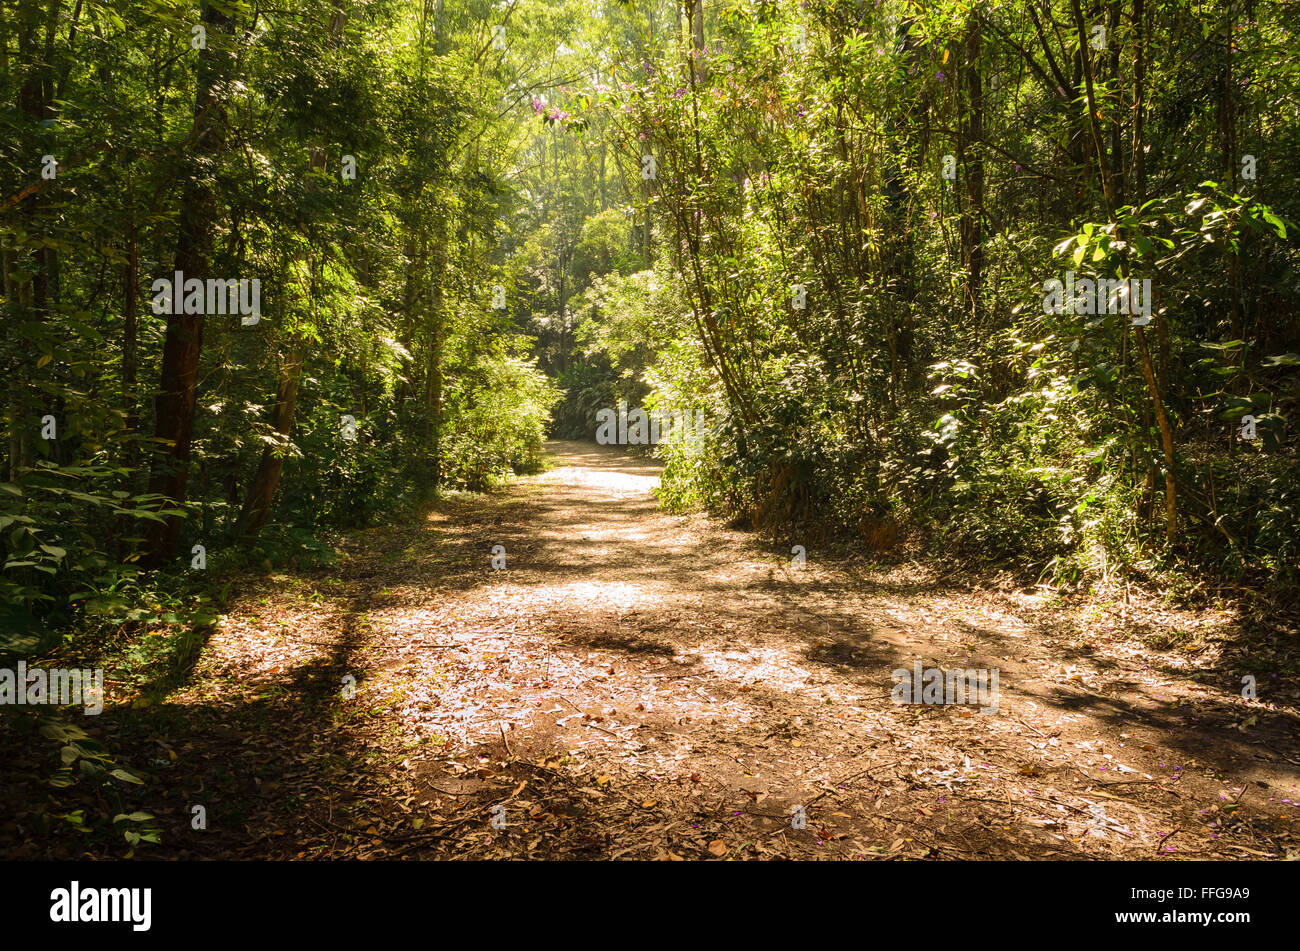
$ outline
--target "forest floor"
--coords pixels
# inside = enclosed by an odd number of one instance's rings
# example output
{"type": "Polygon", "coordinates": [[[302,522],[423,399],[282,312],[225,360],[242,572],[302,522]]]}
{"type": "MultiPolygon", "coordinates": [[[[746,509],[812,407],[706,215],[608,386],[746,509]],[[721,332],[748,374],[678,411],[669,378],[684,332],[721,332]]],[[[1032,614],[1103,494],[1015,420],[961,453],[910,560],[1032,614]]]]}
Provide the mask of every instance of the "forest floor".
{"type": "Polygon", "coordinates": [[[1263,859],[1300,857],[1300,633],[1229,606],[1181,607],[1133,592],[1109,602],[986,579],[941,578],[942,565],[879,564],[810,546],[802,568],[783,550],[703,517],[664,514],[654,498],[658,467],[609,447],[554,441],[552,468],[485,496],[453,496],[421,519],[352,534],[336,566],[249,580],[205,645],[187,684],[156,704],[110,703],[91,731],[151,775],[152,797],[140,801],[164,823],[163,841],[148,856],[255,858],[965,858],[1263,859]],[[960,705],[896,705],[892,670],[925,667],[999,670],[997,712],[960,705]],[[1241,671],[1258,671],[1259,701],[1241,697],[1241,671]],[[194,804],[207,809],[207,830],[190,828],[194,804]],[[505,546],[505,570],[489,565],[495,544],[505,546]],[[356,679],[355,697],[341,695],[348,675],[356,679]]]}

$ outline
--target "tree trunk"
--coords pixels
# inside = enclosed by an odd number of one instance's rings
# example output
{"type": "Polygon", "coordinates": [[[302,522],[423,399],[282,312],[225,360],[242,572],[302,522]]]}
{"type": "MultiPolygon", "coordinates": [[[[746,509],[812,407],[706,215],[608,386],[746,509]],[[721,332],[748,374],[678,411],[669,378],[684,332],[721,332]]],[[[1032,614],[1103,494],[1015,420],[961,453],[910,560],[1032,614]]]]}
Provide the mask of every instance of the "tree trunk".
{"type": "Polygon", "coordinates": [[[966,198],[960,224],[962,251],[967,270],[967,307],[972,326],[980,326],[983,313],[983,271],[984,257],[982,223],[984,208],[983,114],[983,94],[980,61],[982,38],[980,17],[976,11],[972,16],[965,43],[965,76],[968,98],[962,141],[963,152],[974,152],[969,160],[963,155],[966,198]]]}
{"type": "Polygon", "coordinates": [[[1136,33],[1134,45],[1134,86],[1131,163],[1132,187],[1132,204],[1138,207],[1145,202],[1145,191],[1146,187],[1144,141],[1144,100],[1146,92],[1146,43],[1145,0],[1134,0],[1133,17],[1136,33]]]}
{"type": "Polygon", "coordinates": [[[1177,533],[1177,518],[1175,456],[1172,428],[1167,416],[1158,384],[1151,357],[1146,344],[1144,332],[1141,327],[1136,327],[1136,334],[1144,377],[1148,387],[1161,435],[1163,455],[1165,462],[1166,500],[1166,539],[1170,544],[1175,540],[1177,533]]]}
{"type": "MultiPolygon", "coordinates": [[[[236,525],[236,534],[242,537],[255,537],[268,520],[273,500],[282,476],[286,451],[295,414],[298,390],[306,355],[306,342],[294,331],[282,361],[277,383],[277,397],[273,421],[277,444],[265,448],[236,525]]],[[[329,44],[335,44],[346,26],[345,0],[338,0],[329,25],[329,44]]],[[[317,144],[310,147],[310,164],[313,171],[323,173],[327,164],[327,154],[324,146],[317,144]]],[[[311,298],[311,287],[306,297],[311,298]]]]}
{"type": "Polygon", "coordinates": [[[255,536],[263,527],[269,516],[273,499],[281,478],[285,459],[284,450],[288,443],[294,415],[304,359],[304,353],[301,343],[295,340],[281,361],[273,419],[273,427],[277,437],[277,445],[265,447],[260,463],[236,525],[236,534],[240,536],[255,536]]]}
{"type": "Polygon", "coordinates": [[[123,269],[122,305],[123,319],[122,392],[123,411],[129,440],[126,449],[126,466],[133,469],[138,462],[139,450],[138,434],[139,426],[139,414],[136,396],[138,369],[138,297],[139,291],[137,234],[134,201],[134,184],[128,185],[126,216],[127,243],[126,260],[123,269]]]}
{"type": "MultiPolygon", "coordinates": [[[[1173,432],[1163,401],[1163,396],[1156,369],[1147,345],[1143,329],[1139,326],[1135,330],[1143,373],[1161,434],[1162,448],[1166,471],[1166,537],[1169,542],[1173,542],[1177,532],[1177,517],[1175,459],[1173,432]]],[[[1107,218],[1116,228],[1117,236],[1124,238],[1124,230],[1117,224],[1113,184],[1102,143],[1102,137],[1097,116],[1098,109],[1088,48],[1088,35],[1079,0],[1072,0],[1072,7],[1080,44],[1090,125],[1098,164],[1101,173],[1107,218]]],[[[1120,263],[1120,277],[1128,280],[1129,272],[1126,264],[1120,263]]],[[[1154,317],[1158,332],[1164,319],[1157,313],[1154,317]]]]}
{"type": "MultiPolygon", "coordinates": [[[[204,276],[211,262],[212,236],[219,209],[214,189],[202,166],[219,160],[226,147],[224,95],[233,61],[233,19],[211,3],[203,3],[201,21],[207,32],[207,49],[201,52],[197,72],[194,111],[196,127],[191,151],[192,163],[183,191],[174,271],[182,271],[186,278],[204,276]]],[[[156,408],[155,437],[164,446],[154,464],[149,491],[163,495],[176,506],[186,500],[203,325],[202,314],[168,314],[156,408]]],[[[181,516],[171,516],[150,528],[145,565],[157,568],[175,553],[181,530],[181,516]]],[[[173,302],[180,303],[181,288],[173,288],[173,302]]]]}

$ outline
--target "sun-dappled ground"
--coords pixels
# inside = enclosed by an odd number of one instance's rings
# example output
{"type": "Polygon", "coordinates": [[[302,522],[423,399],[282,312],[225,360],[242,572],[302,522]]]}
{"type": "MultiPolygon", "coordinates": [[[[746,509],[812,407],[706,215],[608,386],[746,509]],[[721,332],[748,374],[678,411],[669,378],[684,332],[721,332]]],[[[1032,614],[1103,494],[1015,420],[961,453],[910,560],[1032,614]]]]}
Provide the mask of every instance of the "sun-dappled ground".
{"type": "MultiPolygon", "coordinates": [[[[893,858],[1293,858],[1300,854],[1300,692],[1294,679],[1297,633],[1221,607],[1178,608],[1143,597],[1071,604],[1047,589],[942,580],[945,566],[879,565],[812,547],[801,567],[782,549],[703,517],[666,515],[655,505],[656,466],[608,447],[556,441],[552,469],[493,494],[446,499],[426,519],[350,535],[338,566],[247,581],[201,655],[189,683],[156,704],[112,703],[95,725],[101,736],[152,775],[140,802],[163,820],[163,842],[148,854],[180,857],[893,858]],[[961,705],[897,705],[890,671],[926,667],[998,670],[1000,695],[996,714],[961,705]],[[1241,698],[1242,670],[1257,670],[1259,700],[1241,698]],[[190,828],[195,804],[207,809],[208,829],[190,828]],[[505,569],[491,566],[497,545],[504,546],[505,569]]],[[[48,854],[32,842],[17,854],[48,854]]]]}

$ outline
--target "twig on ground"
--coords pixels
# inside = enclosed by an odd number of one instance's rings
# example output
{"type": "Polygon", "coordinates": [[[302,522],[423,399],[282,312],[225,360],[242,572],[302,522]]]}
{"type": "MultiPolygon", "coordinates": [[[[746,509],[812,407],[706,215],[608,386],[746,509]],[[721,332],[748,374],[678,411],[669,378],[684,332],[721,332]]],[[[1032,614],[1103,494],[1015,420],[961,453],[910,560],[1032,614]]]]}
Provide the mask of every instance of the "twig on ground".
{"type": "Polygon", "coordinates": [[[1167,835],[1163,837],[1158,841],[1155,849],[1153,850],[1158,854],[1162,849],[1178,832],[1182,831],[1181,827],[1175,829],[1167,835]]]}

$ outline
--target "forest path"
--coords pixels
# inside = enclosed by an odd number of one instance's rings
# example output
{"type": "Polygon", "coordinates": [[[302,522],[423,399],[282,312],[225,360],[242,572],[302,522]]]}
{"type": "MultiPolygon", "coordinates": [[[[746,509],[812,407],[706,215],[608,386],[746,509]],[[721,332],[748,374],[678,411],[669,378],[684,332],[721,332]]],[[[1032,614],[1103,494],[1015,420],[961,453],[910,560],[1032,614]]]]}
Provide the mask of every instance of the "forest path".
{"type": "Polygon", "coordinates": [[[657,466],[605,446],[554,441],[554,467],[493,494],[450,499],[421,521],[351,535],[341,566],[274,578],[239,597],[200,660],[192,685],[167,701],[187,708],[180,748],[196,778],[177,787],[177,805],[207,801],[214,829],[181,850],[209,854],[313,858],[343,856],[665,858],[784,856],[852,858],[1281,857],[1297,849],[1300,743],[1295,706],[1248,704],[1235,693],[1220,636],[1230,617],[1164,612],[1168,627],[1193,631],[1200,653],[1145,648],[1132,607],[1091,605],[1087,625],[1047,593],[946,587],[920,566],[883,570],[809,550],[804,568],[755,538],[702,517],[665,515],[656,505],[657,466]],[[958,705],[895,705],[891,670],[926,666],[999,670],[1000,701],[995,715],[958,705]],[[493,545],[505,546],[506,569],[489,566],[493,545]],[[356,697],[339,697],[344,675],[356,677],[356,697]],[[250,768],[226,772],[231,756],[250,768]],[[807,828],[793,827],[800,806],[807,828]]]}

